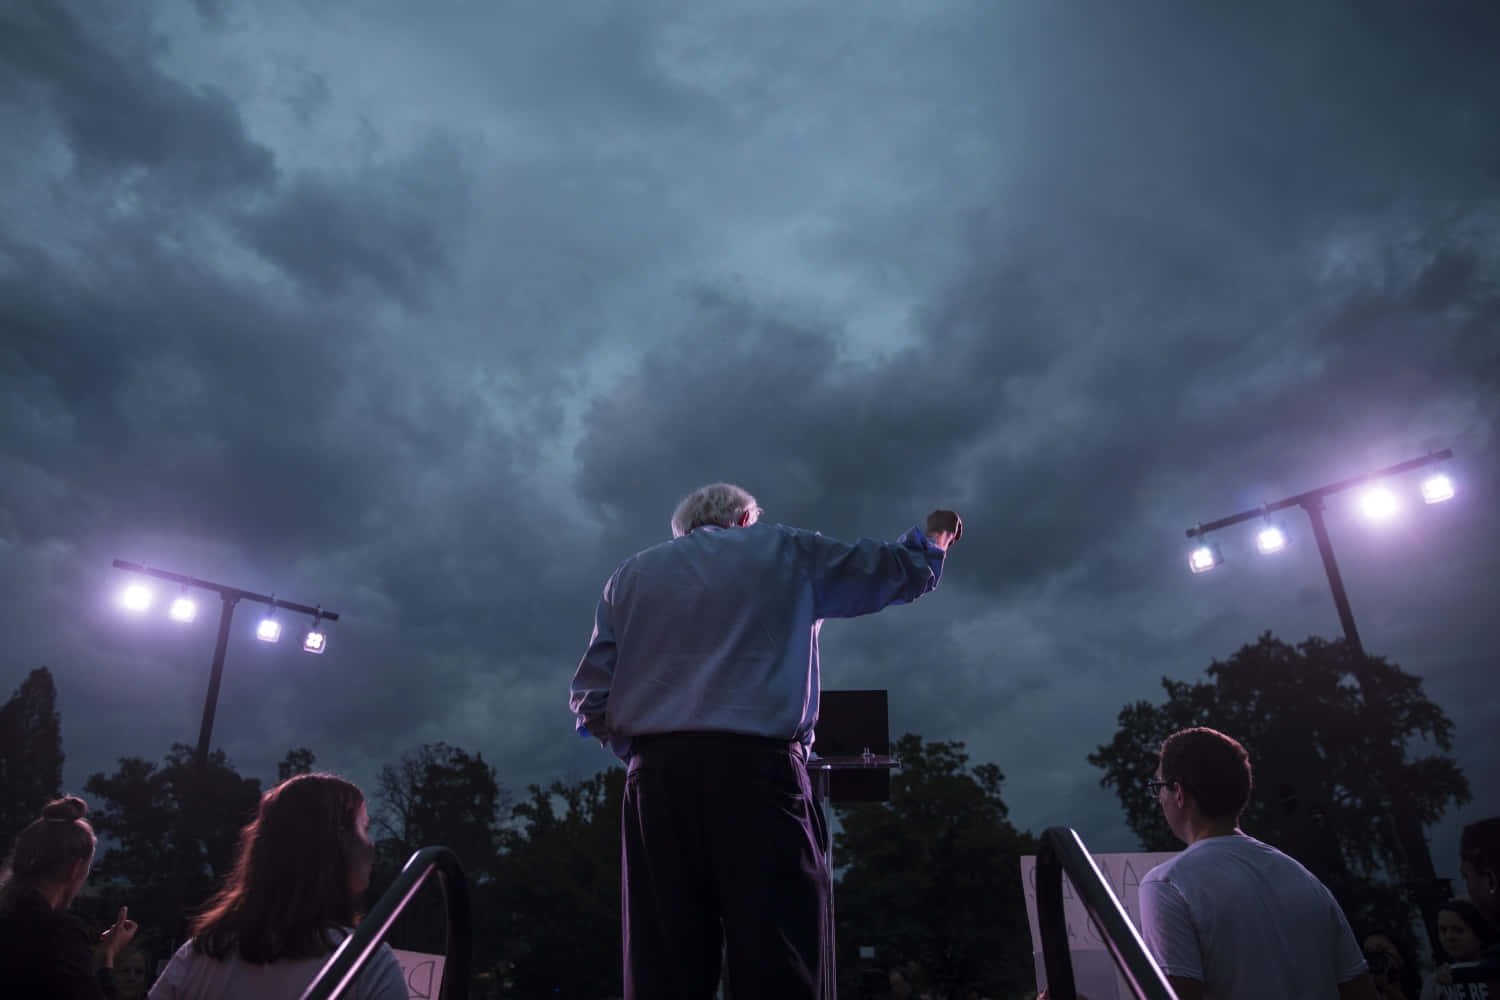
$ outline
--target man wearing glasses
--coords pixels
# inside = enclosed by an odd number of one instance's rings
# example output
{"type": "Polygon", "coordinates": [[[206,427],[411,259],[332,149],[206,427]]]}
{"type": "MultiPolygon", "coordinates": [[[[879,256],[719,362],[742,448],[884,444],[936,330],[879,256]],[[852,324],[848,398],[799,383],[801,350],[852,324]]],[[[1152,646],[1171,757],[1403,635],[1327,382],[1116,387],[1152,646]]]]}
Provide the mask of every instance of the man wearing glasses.
{"type": "Polygon", "coordinates": [[[1262,998],[1372,1000],[1377,997],[1363,954],[1337,902],[1325,886],[1294,859],[1243,833],[1237,826],[1252,789],[1252,769],[1243,746],[1230,737],[1207,727],[1177,731],[1163,742],[1156,776],[1147,783],[1174,834],[1188,845],[1182,853],[1149,872],[1139,888],[1142,937],[1181,1000],[1258,1000],[1262,998]]]}

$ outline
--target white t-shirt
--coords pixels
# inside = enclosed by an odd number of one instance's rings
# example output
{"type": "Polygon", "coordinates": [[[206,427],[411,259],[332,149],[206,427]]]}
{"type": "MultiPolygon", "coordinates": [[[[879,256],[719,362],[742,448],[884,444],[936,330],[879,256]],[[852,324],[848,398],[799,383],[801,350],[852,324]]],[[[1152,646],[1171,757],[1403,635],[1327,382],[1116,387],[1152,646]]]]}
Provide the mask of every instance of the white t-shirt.
{"type": "Polygon", "coordinates": [[[1201,981],[1210,1000],[1261,1000],[1272,997],[1290,1000],[1320,1000],[1338,997],[1337,986],[1367,970],[1365,959],[1343,913],[1327,888],[1295,860],[1250,836],[1239,834],[1202,839],[1148,873],[1140,886],[1141,931],[1146,944],[1165,974],[1201,981]]]}
{"type": "MultiPolygon", "coordinates": [[[[260,965],[247,962],[236,953],[222,961],[194,951],[190,939],[175,954],[148,994],[149,1000],[266,1000],[297,1000],[331,957],[286,960],[260,965]]],[[[408,1000],[409,993],[400,965],[388,945],[382,944],[349,988],[342,995],[341,1000],[408,1000]]]]}

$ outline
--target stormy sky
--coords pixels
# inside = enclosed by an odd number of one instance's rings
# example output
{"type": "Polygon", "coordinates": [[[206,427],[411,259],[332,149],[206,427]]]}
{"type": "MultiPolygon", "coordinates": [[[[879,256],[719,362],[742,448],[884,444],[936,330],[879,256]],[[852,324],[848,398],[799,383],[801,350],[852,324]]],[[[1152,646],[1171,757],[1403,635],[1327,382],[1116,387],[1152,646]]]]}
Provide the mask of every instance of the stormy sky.
{"type": "Polygon", "coordinates": [[[507,787],[588,776],[612,759],[574,734],[565,698],[602,582],[621,559],[668,536],[671,507],[697,484],[726,478],[749,488],[772,519],[847,537],[897,535],[936,505],[958,508],[967,528],[933,597],[823,630],[824,688],[888,688],[892,731],[965,741],[975,761],[998,763],[1018,826],[1073,825],[1096,850],[1133,848],[1118,803],[1083,757],[1112,736],[1122,704],[1161,697],[1160,677],[1191,679],[1267,629],[1290,642],[1340,629],[1305,518],[1293,510],[1289,551],[1258,557],[1249,526],[1222,533],[1226,565],[1199,578],[1186,571],[1187,526],[1446,447],[1459,497],[1424,508],[1406,476],[1402,516],[1374,527],[1342,496],[1327,515],[1365,647],[1417,673],[1449,716],[1477,800],[1431,831],[1439,872],[1455,876],[1458,825],[1500,811],[1496,678],[1500,381],[1500,14],[1491,3],[1037,3],[943,0],[859,4],[312,0],[77,3],[0,3],[0,425],[0,697],[43,663],[56,673],[71,789],[124,754],[159,759],[173,741],[195,743],[215,633],[212,601],[190,627],[120,611],[118,557],[339,611],[323,658],[254,641],[255,607],[237,610],[214,738],[244,773],[268,779],[291,746],[368,785],[380,765],[429,740],[484,752],[507,787]]]}

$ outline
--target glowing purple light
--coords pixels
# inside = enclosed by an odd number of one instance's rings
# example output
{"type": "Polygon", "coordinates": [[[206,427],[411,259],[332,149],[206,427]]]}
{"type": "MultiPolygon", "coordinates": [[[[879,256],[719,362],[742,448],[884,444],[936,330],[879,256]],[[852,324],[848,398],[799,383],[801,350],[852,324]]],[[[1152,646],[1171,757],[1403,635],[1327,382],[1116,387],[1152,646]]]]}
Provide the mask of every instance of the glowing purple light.
{"type": "Polygon", "coordinates": [[[132,583],[125,588],[120,599],[123,606],[133,612],[142,612],[149,608],[153,601],[153,591],[143,583],[132,583]]]}
{"type": "Polygon", "coordinates": [[[272,643],[279,641],[282,626],[273,618],[269,617],[261,620],[257,628],[256,635],[257,639],[265,642],[272,643]]]}
{"type": "Polygon", "coordinates": [[[304,639],[303,650],[310,653],[321,654],[326,651],[327,639],[326,633],[314,629],[307,632],[304,639]]]}
{"type": "Polygon", "coordinates": [[[1189,559],[1190,568],[1193,573],[1201,573],[1212,569],[1220,563],[1219,553],[1215,547],[1204,543],[1191,551],[1189,559]]]}
{"type": "Polygon", "coordinates": [[[1394,493],[1383,487],[1374,487],[1362,494],[1359,502],[1361,510],[1365,516],[1374,521],[1388,521],[1399,512],[1400,504],[1394,493]]]}
{"type": "Polygon", "coordinates": [[[197,611],[197,603],[190,598],[183,596],[175,599],[170,607],[169,612],[170,617],[178,622],[189,623],[195,619],[197,611]]]}
{"type": "Polygon", "coordinates": [[[1454,496],[1454,487],[1450,478],[1444,474],[1435,474],[1424,481],[1422,485],[1422,494],[1425,503],[1430,504],[1446,501],[1454,496]]]}
{"type": "Polygon", "coordinates": [[[1267,525],[1258,532],[1256,539],[1257,548],[1263,554],[1270,554],[1280,551],[1286,547],[1288,539],[1284,530],[1279,525],[1267,525]]]}

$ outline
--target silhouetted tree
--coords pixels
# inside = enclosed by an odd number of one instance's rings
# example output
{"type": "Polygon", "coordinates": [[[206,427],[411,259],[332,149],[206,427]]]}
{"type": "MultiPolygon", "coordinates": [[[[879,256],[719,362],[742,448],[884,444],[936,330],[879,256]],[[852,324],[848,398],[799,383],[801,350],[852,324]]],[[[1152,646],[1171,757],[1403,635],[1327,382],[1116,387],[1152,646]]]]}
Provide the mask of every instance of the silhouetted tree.
{"type": "Polygon", "coordinates": [[[620,901],[620,816],[625,780],[623,768],[612,768],[572,785],[529,786],[527,799],[513,808],[517,825],[502,834],[507,851],[491,899],[502,923],[500,930],[508,946],[502,958],[509,970],[515,994],[523,996],[620,996],[622,989],[620,901]]]}
{"type": "Polygon", "coordinates": [[[259,780],[240,776],[222,750],[211,753],[202,772],[195,765],[195,748],[175,742],[160,767],[140,757],[121,758],[114,774],[94,773],[86,783],[91,805],[90,820],[109,845],[95,864],[95,882],[106,890],[114,887],[146,934],[178,938],[186,916],[209,896],[233,863],[240,832],[256,813],[261,792],[259,780]]]}
{"type": "Polygon", "coordinates": [[[509,805],[509,797],[498,784],[495,770],[477,754],[472,755],[462,749],[441,742],[426,744],[402,757],[398,763],[383,767],[378,777],[371,824],[395,850],[408,854],[424,846],[445,845],[457,854],[470,878],[479,882],[492,875],[498,850],[497,827],[501,810],[509,805]]]}
{"type": "Polygon", "coordinates": [[[63,759],[60,731],[60,717],[56,709],[56,690],[50,671],[44,666],[32,671],[0,710],[0,858],[7,857],[13,837],[39,815],[42,807],[60,794],[63,759]]]}
{"type": "Polygon", "coordinates": [[[992,995],[1019,992],[1033,984],[1033,963],[1018,858],[1035,850],[1033,838],[1010,824],[1001,793],[1004,776],[994,763],[969,767],[963,742],[924,742],[918,734],[907,733],[893,746],[903,765],[893,776],[890,802],[835,806],[843,828],[835,837],[834,862],[841,872],[835,896],[841,989],[855,996],[859,968],[857,948],[872,945],[882,966],[916,961],[929,985],[951,996],[973,987],[992,995]]]}
{"type": "MultiPolygon", "coordinates": [[[[477,971],[496,966],[501,946],[483,889],[493,883],[498,863],[498,820],[510,797],[498,783],[495,770],[479,756],[440,742],[423,745],[380,771],[370,808],[377,852],[367,903],[378,901],[414,852],[426,846],[445,846],[454,851],[463,866],[469,886],[474,924],[473,964],[477,971]]],[[[396,947],[441,955],[446,949],[445,909],[437,877],[426,883],[393,929],[390,941],[396,947]]]]}
{"type": "Polygon", "coordinates": [[[305,747],[291,749],[278,765],[278,782],[283,782],[296,775],[311,773],[314,769],[316,758],[313,752],[305,747]]]}
{"type": "Polygon", "coordinates": [[[1369,657],[1363,686],[1352,682],[1353,651],[1343,642],[1312,637],[1294,647],[1267,633],[1223,662],[1216,660],[1207,668],[1208,681],[1191,683],[1162,678],[1167,700],[1159,706],[1140,700],[1121,709],[1115,738],[1087,758],[1105,772],[1100,784],[1116,789],[1128,823],[1147,851],[1180,849],[1144,784],[1154,773],[1160,743],[1169,733],[1192,726],[1211,726],[1244,743],[1254,767],[1255,791],[1241,823],[1245,831],[1296,857],[1330,887],[1356,926],[1404,927],[1410,922],[1392,882],[1401,870],[1402,851],[1392,818],[1394,803],[1400,802],[1430,825],[1449,807],[1469,801],[1469,785],[1455,761],[1445,754],[1416,754],[1413,741],[1421,740],[1444,751],[1451,750],[1452,722],[1423,693],[1420,679],[1379,657],[1369,657]]]}

